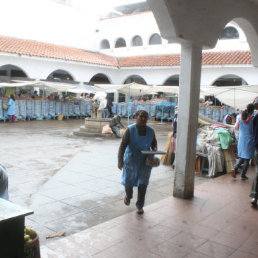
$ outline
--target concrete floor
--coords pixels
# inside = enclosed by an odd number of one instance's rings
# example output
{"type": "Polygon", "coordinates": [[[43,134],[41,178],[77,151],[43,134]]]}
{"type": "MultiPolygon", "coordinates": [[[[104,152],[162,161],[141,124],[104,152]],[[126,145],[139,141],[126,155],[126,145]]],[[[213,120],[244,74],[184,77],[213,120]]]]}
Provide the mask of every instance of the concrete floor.
{"type": "MultiPolygon", "coordinates": [[[[7,169],[9,177],[9,192],[11,201],[34,210],[34,214],[26,218],[26,225],[35,229],[39,233],[41,246],[50,242],[54,239],[45,239],[46,235],[65,231],[67,235],[75,233],[135,210],[135,206],[125,207],[122,200],[124,196],[123,188],[120,183],[121,172],[117,167],[117,154],[120,140],[112,138],[80,138],[71,136],[73,131],[84,124],[84,119],[72,119],[60,121],[55,120],[39,121],[29,121],[14,123],[1,123],[0,135],[1,139],[1,162],[7,169]]],[[[146,198],[147,205],[171,196],[173,187],[173,170],[169,167],[161,166],[153,170],[146,198]]],[[[164,149],[171,124],[159,124],[155,122],[149,122],[155,127],[159,149],[164,149]]],[[[196,184],[201,183],[207,179],[196,177],[196,184]]]]}

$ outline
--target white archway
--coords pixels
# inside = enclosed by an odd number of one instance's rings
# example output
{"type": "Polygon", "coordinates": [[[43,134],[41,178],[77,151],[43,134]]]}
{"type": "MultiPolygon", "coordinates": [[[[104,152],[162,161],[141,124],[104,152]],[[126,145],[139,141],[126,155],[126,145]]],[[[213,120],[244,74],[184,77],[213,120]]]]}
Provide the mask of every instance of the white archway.
{"type": "Polygon", "coordinates": [[[233,86],[248,85],[248,83],[241,77],[237,75],[231,74],[228,74],[221,76],[214,80],[212,84],[214,86],[221,86],[219,87],[228,86],[233,86]]]}
{"type": "Polygon", "coordinates": [[[74,80],[74,76],[72,76],[70,72],[60,69],[58,69],[49,74],[47,78],[45,79],[52,81],[76,81],[74,80]]]}

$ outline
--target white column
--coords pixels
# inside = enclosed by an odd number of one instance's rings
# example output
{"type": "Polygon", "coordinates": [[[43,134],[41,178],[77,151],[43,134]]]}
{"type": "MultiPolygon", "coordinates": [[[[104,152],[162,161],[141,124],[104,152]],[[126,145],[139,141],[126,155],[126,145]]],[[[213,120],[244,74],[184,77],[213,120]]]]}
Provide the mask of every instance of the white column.
{"type": "Polygon", "coordinates": [[[118,91],[115,91],[114,94],[114,102],[118,102],[119,98],[119,94],[118,91]]]}
{"type": "Polygon", "coordinates": [[[194,193],[195,160],[196,148],[196,141],[198,122],[199,103],[200,83],[201,64],[202,52],[202,47],[188,42],[182,44],[181,55],[180,77],[179,82],[180,86],[179,101],[179,111],[178,116],[177,137],[176,160],[174,188],[173,195],[176,197],[188,199],[193,197],[194,193]]]}

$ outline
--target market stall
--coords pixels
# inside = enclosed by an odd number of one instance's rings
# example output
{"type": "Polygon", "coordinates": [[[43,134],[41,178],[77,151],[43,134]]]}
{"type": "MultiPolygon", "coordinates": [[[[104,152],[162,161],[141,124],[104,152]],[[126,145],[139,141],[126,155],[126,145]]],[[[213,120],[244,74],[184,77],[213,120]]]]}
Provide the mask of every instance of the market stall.
{"type": "Polygon", "coordinates": [[[154,117],[159,120],[163,121],[163,119],[171,120],[174,114],[174,106],[178,103],[172,103],[163,99],[155,99],[144,101],[140,101],[134,100],[135,97],[139,97],[145,95],[153,95],[162,92],[166,94],[171,97],[179,93],[179,87],[175,86],[154,86],[138,84],[133,82],[128,84],[119,85],[101,84],[95,84],[94,88],[103,90],[108,91],[115,91],[119,93],[125,94],[127,97],[127,102],[123,102],[119,103],[115,102],[113,103],[112,112],[123,117],[127,117],[129,122],[129,118],[132,118],[138,110],[146,110],[149,114],[150,117],[154,117]]]}

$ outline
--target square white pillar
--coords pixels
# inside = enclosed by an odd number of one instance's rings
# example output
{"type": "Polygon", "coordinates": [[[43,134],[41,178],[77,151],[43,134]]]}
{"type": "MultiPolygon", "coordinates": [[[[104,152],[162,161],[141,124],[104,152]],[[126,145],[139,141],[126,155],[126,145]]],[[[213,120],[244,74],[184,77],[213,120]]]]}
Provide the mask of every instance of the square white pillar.
{"type": "Polygon", "coordinates": [[[200,85],[201,62],[202,56],[202,47],[187,42],[182,44],[181,55],[181,61],[179,85],[179,110],[178,114],[177,137],[176,157],[175,178],[173,196],[188,199],[193,197],[194,193],[195,160],[196,150],[196,140],[198,124],[199,103],[200,85]]]}

